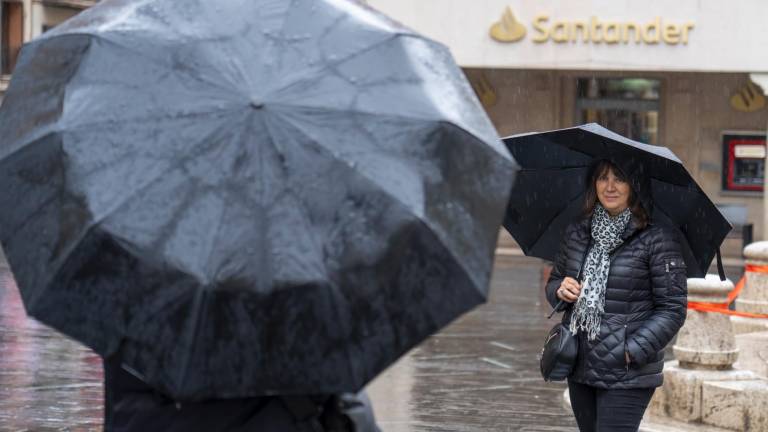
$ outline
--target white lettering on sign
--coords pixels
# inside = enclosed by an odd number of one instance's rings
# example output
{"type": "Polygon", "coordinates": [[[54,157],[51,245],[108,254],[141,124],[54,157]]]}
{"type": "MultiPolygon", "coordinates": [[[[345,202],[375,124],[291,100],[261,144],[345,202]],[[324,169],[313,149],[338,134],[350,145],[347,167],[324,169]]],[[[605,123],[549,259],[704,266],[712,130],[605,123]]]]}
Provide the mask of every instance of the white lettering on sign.
{"type": "Polygon", "coordinates": [[[762,159],[766,158],[766,147],[762,145],[734,145],[734,156],[737,158],[756,158],[762,159]]]}

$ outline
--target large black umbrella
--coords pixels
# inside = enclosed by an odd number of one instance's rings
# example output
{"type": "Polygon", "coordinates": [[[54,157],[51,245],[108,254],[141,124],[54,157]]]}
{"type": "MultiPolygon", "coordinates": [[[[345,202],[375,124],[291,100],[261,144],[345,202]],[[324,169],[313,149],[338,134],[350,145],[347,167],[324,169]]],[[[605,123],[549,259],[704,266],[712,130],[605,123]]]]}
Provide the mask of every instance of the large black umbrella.
{"type": "Polygon", "coordinates": [[[607,159],[617,164],[632,180],[642,202],[652,215],[650,219],[678,229],[689,277],[701,277],[706,273],[713,258],[731,226],[687,171],[680,160],[668,148],[640,143],[626,138],[596,124],[589,124],[580,126],[547,132],[516,135],[503,140],[521,167],[512,190],[504,225],[527,255],[553,260],[567,225],[578,217],[583,205],[588,171],[594,160],[607,159]]]}
{"type": "Polygon", "coordinates": [[[181,400],[279,393],[332,393],[357,390],[410,348],[453,319],[486,299],[496,240],[515,166],[447,49],[404,28],[360,4],[343,0],[106,0],[24,47],[0,114],[0,238],[30,314],[108,356],[120,349],[126,367],[154,386],[181,400]]]}

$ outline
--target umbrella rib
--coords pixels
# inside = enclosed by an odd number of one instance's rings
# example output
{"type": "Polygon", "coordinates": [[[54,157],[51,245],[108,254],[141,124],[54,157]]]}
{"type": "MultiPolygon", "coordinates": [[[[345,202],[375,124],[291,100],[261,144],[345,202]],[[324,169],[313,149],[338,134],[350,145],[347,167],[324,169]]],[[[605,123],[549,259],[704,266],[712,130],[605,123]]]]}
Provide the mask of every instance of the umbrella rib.
{"type": "MultiPolygon", "coordinates": [[[[336,155],[335,155],[333,151],[304,131],[294,120],[287,116],[281,116],[282,119],[291,125],[294,130],[306,138],[308,142],[315,144],[316,148],[320,150],[332,159],[340,162],[345,168],[350,169],[357,173],[362,178],[376,186],[380,190],[384,191],[388,195],[396,202],[400,202],[399,199],[373,180],[366,176],[362,173],[354,169],[336,155]]],[[[415,215],[420,219],[422,219],[414,209],[409,208],[410,212],[415,215]]]]}
{"type": "MultiPolygon", "coordinates": [[[[319,69],[315,71],[311,71],[311,73],[319,75],[318,73],[339,65],[346,61],[376,48],[379,46],[396,39],[401,36],[414,36],[413,34],[405,33],[395,33],[390,36],[383,39],[358,51],[352,53],[340,59],[331,62],[327,62],[319,69]]],[[[270,91],[274,93],[286,90],[299,83],[301,79],[312,75],[308,74],[295,77],[295,81],[288,83],[284,86],[270,91]]],[[[288,11],[296,5],[296,1],[293,0],[290,7],[286,11],[283,21],[281,25],[280,34],[284,35],[286,26],[288,22],[288,11]]],[[[329,27],[317,39],[331,32],[335,24],[346,18],[342,13],[329,27]]],[[[327,60],[325,53],[321,51],[324,60],[327,60]]]]}
{"type": "MultiPolygon", "coordinates": [[[[302,108],[307,109],[312,112],[315,111],[320,113],[325,112],[336,112],[349,115],[354,117],[356,114],[360,114],[375,117],[380,120],[387,119],[420,120],[433,123],[436,125],[442,124],[451,126],[471,136],[476,137],[478,141],[484,141],[479,135],[456,123],[438,118],[425,117],[421,116],[409,116],[401,114],[389,113],[378,113],[366,111],[360,111],[352,109],[326,108],[322,108],[314,106],[288,103],[276,103],[272,106],[282,106],[292,108],[302,108]]],[[[503,157],[510,159],[509,152],[503,153],[499,153],[498,149],[493,146],[488,146],[503,157]]],[[[369,134],[369,132],[361,128],[364,133],[369,134]]],[[[507,149],[503,146],[499,146],[500,149],[507,149]]],[[[282,119],[286,116],[280,116],[282,119]]]]}
{"type": "Polygon", "coordinates": [[[215,114],[222,114],[239,111],[245,109],[242,107],[232,107],[226,108],[194,112],[176,115],[171,114],[151,113],[144,116],[121,117],[118,123],[113,119],[96,120],[96,121],[77,123],[79,122],[69,121],[65,130],[84,128],[91,128],[97,126],[113,127],[117,124],[123,125],[144,122],[179,121],[193,119],[197,117],[203,117],[215,114]]]}
{"type": "MultiPolygon", "coordinates": [[[[204,262],[206,263],[210,263],[210,259],[216,249],[218,236],[224,223],[225,217],[227,214],[228,205],[223,204],[219,217],[214,230],[213,228],[209,230],[211,238],[211,243],[208,250],[208,253],[204,262]]],[[[208,268],[205,268],[204,274],[207,274],[208,268]]],[[[216,280],[216,275],[214,275],[213,279],[216,280]]]]}
{"type": "Polygon", "coordinates": [[[86,33],[84,35],[100,40],[107,44],[111,44],[124,50],[134,54],[141,58],[145,58],[149,60],[173,74],[178,75],[184,75],[202,83],[232,93],[236,93],[234,89],[221,85],[221,80],[217,80],[205,77],[201,75],[196,75],[192,74],[187,70],[180,68],[175,69],[165,63],[163,59],[151,56],[147,51],[138,50],[123,44],[117,41],[100,34],[86,33]]]}
{"type": "MultiPolygon", "coordinates": [[[[110,163],[102,166],[98,166],[90,171],[83,173],[87,176],[90,176],[99,172],[113,168],[113,166],[118,165],[118,163],[110,163]]],[[[156,159],[159,157],[148,152],[142,151],[141,153],[128,151],[120,156],[129,155],[133,157],[139,156],[143,156],[152,159],[156,159]]],[[[197,150],[194,148],[190,149],[184,149],[190,151],[197,150]]],[[[205,145],[206,143],[204,140],[200,142],[205,145]]],[[[226,120],[225,123],[228,123],[232,120],[226,120]]],[[[213,134],[206,136],[209,137],[213,135],[213,134]]],[[[208,148],[209,147],[205,147],[204,150],[208,148]]],[[[190,156],[188,159],[192,158],[190,156]]]]}
{"type": "MultiPolygon", "coordinates": [[[[179,160],[177,164],[171,166],[167,169],[160,172],[146,182],[134,191],[126,196],[118,203],[114,205],[102,215],[91,223],[76,239],[72,241],[63,256],[69,256],[77,246],[96,226],[100,225],[103,221],[128,202],[134,197],[139,195],[161,179],[168,170],[177,168],[188,160],[192,159],[194,156],[188,155],[179,160]]],[[[45,285],[49,284],[58,273],[66,260],[62,260],[49,274],[50,275],[45,281],[45,285]]],[[[201,139],[202,142],[207,142],[211,136],[219,131],[216,130],[201,139]]],[[[216,144],[208,144],[212,146],[216,144]]]]}
{"type": "MultiPolygon", "coordinates": [[[[99,223],[105,219],[134,197],[145,191],[149,187],[162,178],[167,172],[178,168],[198,156],[194,154],[188,154],[175,161],[175,163],[171,162],[166,170],[160,172],[146,182],[115,205],[94,223],[99,223]]],[[[207,144],[203,150],[208,150],[220,144],[211,138],[221,131],[218,129],[214,129],[211,133],[204,136],[198,142],[207,144]]],[[[229,122],[234,121],[231,118],[229,122]]]]}
{"type": "MultiPolygon", "coordinates": [[[[358,177],[375,186],[379,190],[385,193],[392,198],[394,202],[398,203],[407,209],[411,214],[415,216],[418,221],[437,236],[437,231],[432,227],[430,223],[421,217],[417,212],[405,205],[387,189],[382,187],[372,179],[358,171],[352,171],[358,174],[358,177]]],[[[331,150],[305,132],[288,117],[283,117],[286,121],[292,125],[295,130],[307,138],[308,141],[314,143],[319,150],[331,156],[334,160],[338,160],[331,150]]],[[[476,286],[479,286],[473,274],[466,269],[463,264],[463,260],[456,256],[452,249],[441,243],[446,251],[453,257],[455,262],[460,266],[464,273],[476,286]]],[[[346,168],[351,169],[346,163],[342,163],[346,168]]]]}
{"type": "MultiPolygon", "coordinates": [[[[299,103],[281,102],[270,103],[270,105],[275,107],[298,108],[313,112],[324,113],[331,112],[351,115],[349,116],[362,115],[390,119],[419,120],[437,123],[446,122],[439,117],[433,117],[380,112],[376,112],[361,110],[350,108],[349,109],[329,107],[321,107],[299,103]]],[[[451,124],[457,127],[459,127],[452,123],[451,124]]]]}
{"type": "MultiPolygon", "coordinates": [[[[278,41],[282,42],[286,40],[285,34],[285,30],[288,23],[288,17],[290,14],[290,10],[296,6],[298,2],[295,0],[291,0],[291,4],[289,8],[286,9],[279,33],[280,37],[273,36],[270,34],[265,35],[274,41],[278,41]]],[[[328,35],[340,23],[347,18],[344,14],[339,14],[332,22],[328,24],[326,28],[318,35],[312,38],[316,40],[319,40],[328,35]]],[[[323,57],[325,58],[325,53],[323,53],[323,57]]],[[[286,39],[291,39],[291,36],[286,39]]]]}
{"type": "MultiPolygon", "coordinates": [[[[347,369],[351,378],[350,382],[357,383],[357,375],[355,372],[354,362],[351,353],[347,348],[341,351],[343,351],[345,359],[348,365],[347,369]]],[[[328,294],[331,298],[330,302],[332,306],[336,312],[336,316],[340,317],[343,316],[340,309],[337,304],[333,295],[329,289],[328,294]]],[[[343,296],[343,291],[339,290],[335,282],[328,278],[328,282],[335,288],[335,292],[343,296]]]]}
{"type": "Polygon", "coordinates": [[[183,386],[189,371],[189,365],[194,352],[195,343],[198,337],[202,323],[201,323],[203,314],[201,312],[207,299],[206,293],[204,289],[198,289],[195,293],[192,307],[187,320],[186,330],[187,340],[185,342],[187,346],[185,354],[182,360],[182,365],[177,373],[177,385],[183,386]]]}
{"type": "MultiPolygon", "coordinates": [[[[273,129],[267,118],[265,117],[263,122],[267,131],[267,135],[271,144],[277,153],[281,153],[281,149],[276,144],[273,133],[273,129]]],[[[304,217],[302,220],[302,224],[311,219],[310,214],[304,202],[300,199],[296,199],[298,206],[304,217]]],[[[318,240],[312,235],[309,238],[316,250],[322,250],[322,246],[318,240]]],[[[288,194],[288,190],[293,191],[293,187],[286,182],[286,190],[283,194],[288,194]]],[[[313,229],[307,229],[306,232],[313,233],[313,229]]],[[[326,275],[329,273],[327,267],[323,269],[325,270],[326,275]]],[[[311,227],[305,225],[306,229],[311,227]]],[[[326,263],[323,262],[324,268],[326,263]]]]}
{"type": "Polygon", "coordinates": [[[494,137],[493,141],[502,145],[491,145],[484,140],[481,133],[472,132],[463,126],[449,121],[439,121],[439,123],[447,124],[452,126],[470,136],[477,138],[477,141],[485,142],[487,147],[491,148],[496,153],[508,161],[512,163],[516,170],[520,168],[517,163],[503,144],[494,130],[494,137]]]}
{"type": "MultiPolygon", "coordinates": [[[[413,36],[403,33],[397,33],[360,50],[350,54],[340,59],[325,63],[322,67],[312,70],[305,74],[294,76],[292,81],[287,83],[283,86],[270,90],[270,93],[282,92],[290,89],[294,86],[306,82],[303,80],[309,77],[314,77],[319,78],[324,76],[320,73],[330,69],[336,70],[335,68],[345,62],[379,47],[380,46],[395,40],[402,36],[413,36]]],[[[348,78],[336,72],[336,75],[348,82],[350,82],[348,78]]]]}
{"type": "Polygon", "coordinates": [[[9,158],[15,155],[26,148],[28,143],[42,140],[50,136],[54,136],[59,133],[56,129],[50,126],[46,126],[44,131],[38,133],[34,130],[30,133],[25,134],[15,140],[9,145],[3,144],[0,150],[0,161],[4,161],[9,158]],[[7,147],[11,147],[10,151],[6,153],[4,151],[7,147]],[[20,142],[22,144],[13,144],[20,142]]]}

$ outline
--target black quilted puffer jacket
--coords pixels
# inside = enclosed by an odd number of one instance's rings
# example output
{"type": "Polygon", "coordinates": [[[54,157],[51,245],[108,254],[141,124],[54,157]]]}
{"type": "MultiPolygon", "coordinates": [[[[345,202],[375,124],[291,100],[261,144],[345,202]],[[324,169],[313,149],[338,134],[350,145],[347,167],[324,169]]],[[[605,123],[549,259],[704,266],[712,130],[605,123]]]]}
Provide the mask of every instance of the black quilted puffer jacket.
{"type": "MultiPolygon", "coordinates": [[[[622,236],[624,242],[611,255],[611,263],[605,296],[605,309],[597,339],[589,341],[583,331],[579,333],[579,353],[575,369],[570,379],[576,382],[600,388],[620,389],[656,387],[662,385],[663,350],[684,323],[686,315],[687,291],[685,266],[675,232],[665,227],[651,224],[638,230],[637,220],[632,218],[622,236]],[[625,351],[631,356],[628,364],[625,359],[625,351]]],[[[558,303],[556,292],[565,276],[577,278],[590,240],[590,220],[586,218],[569,226],[545,289],[548,301],[554,306],[558,303]]],[[[567,323],[571,315],[567,311],[562,320],[567,323]]]]}

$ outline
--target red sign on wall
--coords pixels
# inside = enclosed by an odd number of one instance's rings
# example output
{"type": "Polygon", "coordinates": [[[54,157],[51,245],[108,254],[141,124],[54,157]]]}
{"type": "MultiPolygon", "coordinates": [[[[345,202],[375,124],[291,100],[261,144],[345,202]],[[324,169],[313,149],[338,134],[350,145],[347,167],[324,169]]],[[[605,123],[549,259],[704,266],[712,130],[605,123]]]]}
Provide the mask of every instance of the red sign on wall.
{"type": "Polygon", "coordinates": [[[766,135],[751,133],[724,133],[723,138],[723,173],[722,186],[724,190],[741,191],[753,191],[758,192],[763,191],[766,153],[766,135]]]}

